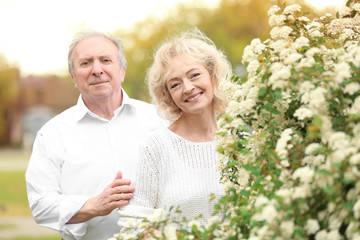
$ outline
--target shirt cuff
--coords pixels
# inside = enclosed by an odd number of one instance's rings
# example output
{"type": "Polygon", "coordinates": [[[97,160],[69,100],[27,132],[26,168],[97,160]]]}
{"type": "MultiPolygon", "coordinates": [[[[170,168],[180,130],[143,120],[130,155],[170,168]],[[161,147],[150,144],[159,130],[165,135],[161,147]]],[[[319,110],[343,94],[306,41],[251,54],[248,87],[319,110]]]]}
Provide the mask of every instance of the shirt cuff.
{"type": "Polygon", "coordinates": [[[77,213],[89,198],[89,197],[85,196],[81,196],[75,195],[77,196],[67,196],[63,201],[60,207],[59,218],[59,222],[60,232],[61,236],[65,239],[81,239],[84,234],[86,233],[86,229],[88,225],[87,221],[85,222],[73,224],[66,224],[73,216],[77,214],[77,213]]]}
{"type": "Polygon", "coordinates": [[[151,215],[154,211],[156,209],[147,207],[132,205],[128,205],[124,207],[123,207],[118,210],[118,212],[121,218],[123,217],[124,218],[130,217],[131,218],[142,218],[144,219],[151,215]]]}

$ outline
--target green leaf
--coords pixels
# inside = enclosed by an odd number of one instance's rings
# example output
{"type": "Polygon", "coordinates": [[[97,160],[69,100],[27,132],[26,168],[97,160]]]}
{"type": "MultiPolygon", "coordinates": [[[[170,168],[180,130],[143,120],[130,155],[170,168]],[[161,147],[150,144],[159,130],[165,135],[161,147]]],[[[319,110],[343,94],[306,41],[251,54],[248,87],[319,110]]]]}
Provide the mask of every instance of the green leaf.
{"type": "Polygon", "coordinates": [[[241,190],[239,194],[246,197],[250,196],[250,191],[246,190],[241,190]]]}
{"type": "Polygon", "coordinates": [[[315,173],[321,175],[330,176],[331,174],[328,170],[322,169],[318,170],[317,169],[315,173]]]}
{"type": "Polygon", "coordinates": [[[262,97],[265,96],[267,92],[267,88],[260,88],[258,94],[261,98],[262,97]]]}

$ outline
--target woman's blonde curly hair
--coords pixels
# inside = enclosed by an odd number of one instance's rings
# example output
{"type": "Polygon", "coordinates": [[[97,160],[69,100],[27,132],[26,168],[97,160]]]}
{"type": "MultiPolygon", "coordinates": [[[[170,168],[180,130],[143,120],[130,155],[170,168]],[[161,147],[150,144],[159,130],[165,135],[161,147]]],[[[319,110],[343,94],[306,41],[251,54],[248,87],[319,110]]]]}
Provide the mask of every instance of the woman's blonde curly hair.
{"type": "Polygon", "coordinates": [[[214,99],[213,101],[215,113],[220,113],[224,111],[227,103],[227,100],[224,93],[219,88],[219,82],[227,78],[230,78],[232,74],[232,67],[223,52],[216,48],[215,44],[199,30],[197,28],[187,31],[186,31],[164,43],[155,51],[153,65],[147,70],[147,82],[150,94],[154,102],[158,107],[159,111],[169,120],[175,120],[179,118],[182,113],[181,109],[174,103],[167,88],[166,82],[169,73],[168,70],[168,65],[174,57],[183,54],[187,54],[206,68],[210,74],[214,90],[214,99]]]}

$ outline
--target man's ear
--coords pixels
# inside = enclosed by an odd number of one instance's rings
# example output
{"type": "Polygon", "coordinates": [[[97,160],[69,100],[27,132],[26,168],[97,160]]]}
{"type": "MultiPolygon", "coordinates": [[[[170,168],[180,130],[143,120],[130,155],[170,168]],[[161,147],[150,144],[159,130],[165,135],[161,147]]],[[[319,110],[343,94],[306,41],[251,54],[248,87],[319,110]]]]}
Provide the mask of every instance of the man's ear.
{"type": "Polygon", "coordinates": [[[126,68],[122,68],[120,71],[121,75],[121,83],[123,83],[125,78],[126,72],[126,68]]]}
{"type": "Polygon", "coordinates": [[[75,87],[76,88],[77,88],[77,84],[74,76],[72,74],[71,77],[74,83],[75,87]]]}

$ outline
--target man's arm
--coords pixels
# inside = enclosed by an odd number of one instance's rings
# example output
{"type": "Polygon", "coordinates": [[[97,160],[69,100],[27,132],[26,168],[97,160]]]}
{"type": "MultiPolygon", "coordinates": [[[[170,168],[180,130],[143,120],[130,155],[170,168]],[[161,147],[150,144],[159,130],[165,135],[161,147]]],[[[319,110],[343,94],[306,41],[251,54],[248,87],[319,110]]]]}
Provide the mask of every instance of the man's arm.
{"type": "Polygon", "coordinates": [[[133,196],[134,187],[130,186],[131,181],[128,179],[122,179],[122,174],[119,170],[113,182],[106,187],[102,193],[96,196],[89,199],[81,208],[78,213],[71,218],[67,223],[68,224],[78,223],[87,221],[94,217],[99,216],[103,216],[107,215],[112,212],[115,208],[119,208],[127,205],[129,201],[133,196]]]}

